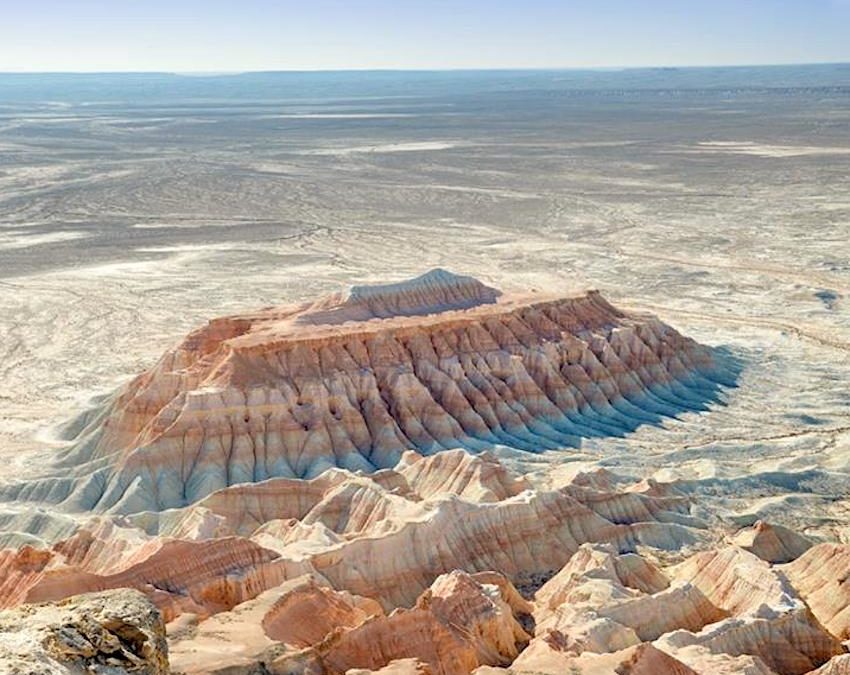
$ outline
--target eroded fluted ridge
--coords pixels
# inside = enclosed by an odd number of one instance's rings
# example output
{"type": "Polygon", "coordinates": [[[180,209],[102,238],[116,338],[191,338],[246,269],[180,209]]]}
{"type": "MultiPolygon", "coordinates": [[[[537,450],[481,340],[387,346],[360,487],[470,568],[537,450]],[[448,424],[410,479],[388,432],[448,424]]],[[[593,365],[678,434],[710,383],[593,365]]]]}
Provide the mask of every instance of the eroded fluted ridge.
{"type": "Polygon", "coordinates": [[[311,480],[280,478],[228,487],[184,508],[129,516],[94,515],[73,534],[48,547],[0,551],[0,608],[28,602],[58,601],[71,594],[128,586],[142,591],[157,605],[168,624],[172,671],[199,674],[245,672],[336,674],[370,672],[463,675],[594,673],[757,673],[763,675],[844,672],[847,658],[840,642],[850,637],[850,587],[846,578],[848,546],[814,542],[764,522],[742,532],[715,530],[691,514],[692,503],[675,485],[631,479],[600,470],[561,480],[556,472],[545,489],[512,472],[490,454],[473,455],[458,449],[425,457],[410,451],[395,468],[361,476],[337,468],[311,480]],[[771,564],[778,551],[794,560],[786,565],[771,564]]]}
{"type": "Polygon", "coordinates": [[[125,513],[181,507],[226,486],[277,477],[312,478],[333,467],[370,472],[394,466],[407,449],[427,454],[458,447],[476,452],[499,444],[531,452],[579,445],[584,437],[620,435],[689,410],[702,410],[718,396],[720,385],[734,381],[734,372],[716,354],[654,318],[620,312],[594,291],[578,297],[506,296],[470,278],[437,271],[411,281],[372,289],[356,288],[349,296],[215,320],[193,334],[74,429],[78,439],[63,461],[74,473],[5,489],[16,498],[62,502],[73,510],[108,510],[125,513]]]}

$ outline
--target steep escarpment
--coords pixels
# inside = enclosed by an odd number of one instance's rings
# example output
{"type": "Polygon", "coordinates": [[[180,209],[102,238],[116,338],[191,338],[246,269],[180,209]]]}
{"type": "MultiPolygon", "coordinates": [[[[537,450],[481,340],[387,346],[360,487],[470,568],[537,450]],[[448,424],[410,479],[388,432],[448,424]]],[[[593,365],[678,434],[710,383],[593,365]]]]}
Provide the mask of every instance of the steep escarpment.
{"type": "Polygon", "coordinates": [[[618,436],[685,411],[701,410],[718,397],[722,384],[734,381],[734,368],[723,358],[652,317],[620,312],[595,292],[573,297],[507,296],[475,280],[439,270],[413,280],[384,286],[362,287],[312,303],[214,320],[187,338],[75,428],[76,442],[62,460],[63,470],[38,481],[4,488],[3,494],[21,499],[61,502],[68,509],[126,513],[182,507],[230,485],[280,478],[313,478],[330,468],[372,472],[395,466],[408,449],[427,456],[454,447],[475,452],[501,445],[527,452],[578,447],[584,437],[618,436]]]}

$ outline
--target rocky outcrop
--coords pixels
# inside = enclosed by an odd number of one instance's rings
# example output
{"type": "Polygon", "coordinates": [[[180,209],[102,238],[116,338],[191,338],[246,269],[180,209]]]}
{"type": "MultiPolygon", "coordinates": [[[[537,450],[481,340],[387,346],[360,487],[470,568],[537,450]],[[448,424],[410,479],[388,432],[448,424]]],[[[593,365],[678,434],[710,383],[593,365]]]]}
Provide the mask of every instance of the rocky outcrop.
{"type": "Polygon", "coordinates": [[[517,622],[510,600],[517,593],[503,577],[496,584],[484,583],[465,573],[455,572],[439,577],[410,609],[398,609],[386,616],[375,603],[319,585],[314,579],[302,577],[186,631],[185,625],[171,626],[174,639],[174,667],[186,673],[247,672],[261,663],[273,673],[293,672],[306,667],[322,673],[339,674],[361,670],[394,673],[444,673],[448,675],[464,675],[482,664],[495,665],[510,664],[530,637],[517,622]]]}
{"type": "Polygon", "coordinates": [[[701,591],[691,584],[671,585],[665,575],[652,564],[635,555],[620,555],[609,545],[593,545],[584,544],[558,574],[541,587],[535,596],[536,635],[547,645],[539,650],[547,653],[557,644],[557,651],[579,654],[585,652],[610,653],[653,640],[668,632],[683,628],[695,630],[726,617],[727,613],[711,603],[701,591]]]}
{"type": "Polygon", "coordinates": [[[656,666],[675,672],[720,673],[777,673],[781,675],[800,675],[812,670],[843,651],[840,642],[819,623],[782,573],[751,553],[736,547],[698,553],[679,565],[663,571],[640,556],[619,554],[609,545],[584,545],[576,552],[562,570],[539,589],[535,596],[535,638],[510,668],[518,672],[613,672],[630,672],[617,655],[652,644],[654,650],[664,653],[672,662],[656,666]]]}
{"type": "Polygon", "coordinates": [[[54,604],[25,605],[17,609],[0,612],[0,673],[36,673],[40,675],[68,675],[79,673],[165,675],[169,673],[165,627],[161,617],[153,605],[139,592],[128,590],[115,590],[102,593],[75,596],[54,604]]]}
{"type": "Polygon", "coordinates": [[[673,577],[697,587],[716,606],[733,615],[740,615],[758,611],[762,606],[785,607],[795,606],[795,594],[782,577],[768,564],[745,550],[731,546],[726,548],[698,553],[671,571],[673,577]]]}
{"type": "Polygon", "coordinates": [[[196,542],[176,540],[151,539],[133,555],[125,557],[116,556],[111,573],[102,573],[97,565],[75,560],[65,552],[77,544],[79,539],[88,539],[90,533],[84,529],[78,535],[56,545],[52,551],[40,551],[37,564],[22,564],[21,560],[30,560],[36,553],[26,548],[19,552],[8,550],[2,553],[6,559],[8,593],[0,599],[0,605],[8,607],[23,602],[42,602],[62,599],[70,595],[113,588],[130,587],[143,591],[154,601],[168,620],[181,613],[192,612],[205,616],[228,609],[257,593],[257,588],[267,588],[279,583],[291,573],[274,552],[267,550],[248,540],[237,538],[226,538],[196,542]]]}
{"type": "Polygon", "coordinates": [[[760,558],[771,563],[785,563],[793,561],[807,551],[814,544],[811,540],[784,527],[767,523],[763,521],[758,521],[751,527],[737,533],[733,540],[736,545],[755,554],[760,558]]]}
{"type": "Polygon", "coordinates": [[[756,658],[772,672],[782,675],[799,675],[809,672],[843,651],[840,641],[822,625],[783,574],[753,554],[734,546],[725,549],[697,554],[673,570],[673,577],[693,584],[717,607],[729,613],[731,617],[708,626],[699,631],[681,630],[668,633],[655,642],[657,646],[689,664],[699,663],[706,654],[749,655],[756,658]]]}
{"type": "Polygon", "coordinates": [[[510,607],[501,597],[498,588],[483,586],[464,573],[455,572],[437,579],[410,610],[400,609],[385,617],[377,617],[328,641],[316,650],[329,673],[344,673],[355,667],[378,668],[398,659],[415,658],[428,664],[436,672],[448,675],[463,675],[482,665],[507,665],[518,655],[520,644],[530,639],[514,618],[510,607]]]}
{"type": "Polygon", "coordinates": [[[284,654],[307,649],[325,640],[328,635],[359,625],[371,617],[384,615],[382,608],[373,600],[334,590],[317,575],[305,575],[287,581],[231,609],[204,620],[195,614],[185,614],[168,624],[168,632],[171,643],[171,663],[174,671],[191,674],[197,673],[255,671],[260,663],[269,664],[284,654]]]}
{"type": "Polygon", "coordinates": [[[782,568],[785,575],[807,603],[818,620],[829,629],[831,633],[843,640],[850,639],[850,545],[824,543],[810,549],[798,559],[782,568]]]}

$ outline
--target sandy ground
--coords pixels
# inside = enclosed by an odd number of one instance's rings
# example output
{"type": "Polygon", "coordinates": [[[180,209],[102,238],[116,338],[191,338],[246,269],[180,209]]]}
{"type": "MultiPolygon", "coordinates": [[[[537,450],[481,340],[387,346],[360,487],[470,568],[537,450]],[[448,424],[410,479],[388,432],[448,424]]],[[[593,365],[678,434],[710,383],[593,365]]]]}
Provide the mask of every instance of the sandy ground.
{"type": "Polygon", "coordinates": [[[850,109],[846,94],[738,92],[730,95],[542,97],[519,93],[483,100],[473,94],[350,102],[293,107],[277,102],[243,106],[181,105],[60,107],[32,104],[0,114],[0,459],[0,479],[32,475],[60,444],[51,439],[56,426],[84,408],[90,396],[111,390],[151,363],[186,332],[215,315],[311,298],[349,284],[397,280],[439,265],[510,290],[599,288],[616,304],[652,311],[687,335],[732,350],[746,365],[725,406],[637,432],[626,440],[596,440],[575,451],[515,459],[533,469],[574,471],[578,466],[601,465],[631,475],[684,480],[707,508],[747,523],[762,515],[819,536],[850,542],[850,109]]]}

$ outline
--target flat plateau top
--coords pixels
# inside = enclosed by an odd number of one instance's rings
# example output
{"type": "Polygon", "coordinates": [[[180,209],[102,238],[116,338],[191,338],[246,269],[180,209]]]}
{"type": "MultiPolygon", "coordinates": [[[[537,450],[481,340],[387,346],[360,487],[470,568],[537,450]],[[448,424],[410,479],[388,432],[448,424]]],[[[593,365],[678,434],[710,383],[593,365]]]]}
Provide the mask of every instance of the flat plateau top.
{"type": "Polygon", "coordinates": [[[474,278],[457,275],[441,270],[434,270],[417,278],[393,284],[370,286],[356,286],[346,292],[332,294],[315,302],[271,308],[213,320],[202,332],[219,329],[236,332],[224,340],[234,349],[243,350],[279,342],[319,340],[356,334],[370,334],[388,330],[396,332],[469,322],[512,314],[518,310],[574,302],[584,305],[596,313],[615,317],[622,316],[594,290],[564,294],[533,291],[507,294],[485,285],[474,278]]]}

